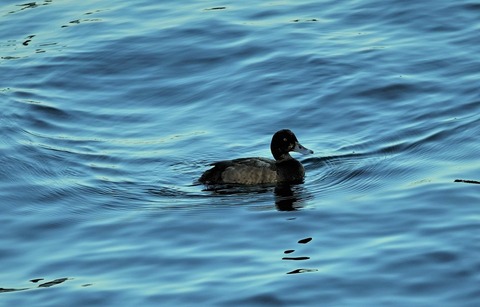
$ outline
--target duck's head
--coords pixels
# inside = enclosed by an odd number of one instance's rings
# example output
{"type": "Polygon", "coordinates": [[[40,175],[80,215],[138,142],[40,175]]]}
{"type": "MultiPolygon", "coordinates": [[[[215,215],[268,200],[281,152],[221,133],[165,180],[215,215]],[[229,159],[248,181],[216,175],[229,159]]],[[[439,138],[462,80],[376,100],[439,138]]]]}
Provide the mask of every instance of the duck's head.
{"type": "Polygon", "coordinates": [[[282,130],[278,131],[273,135],[271,143],[271,150],[273,157],[274,155],[275,160],[279,161],[291,158],[289,152],[293,151],[298,152],[302,154],[313,154],[312,150],[306,148],[299,143],[294,133],[286,128],[282,130]]]}

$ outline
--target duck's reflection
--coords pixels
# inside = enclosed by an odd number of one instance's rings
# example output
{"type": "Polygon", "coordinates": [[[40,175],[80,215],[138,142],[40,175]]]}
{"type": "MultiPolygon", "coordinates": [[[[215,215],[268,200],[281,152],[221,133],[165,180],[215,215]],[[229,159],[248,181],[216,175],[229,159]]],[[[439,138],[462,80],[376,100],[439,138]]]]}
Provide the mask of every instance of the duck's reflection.
{"type": "Polygon", "coordinates": [[[274,186],[270,185],[245,186],[243,185],[216,185],[206,186],[208,187],[202,191],[208,191],[217,195],[232,195],[236,194],[241,195],[247,195],[255,193],[263,194],[266,193],[271,193],[273,187],[274,195],[275,208],[280,211],[294,211],[303,208],[307,200],[309,194],[305,189],[302,184],[296,184],[292,185],[288,184],[279,184],[274,186]]]}
{"type": "Polygon", "coordinates": [[[275,202],[276,208],[280,211],[292,211],[297,210],[303,207],[303,203],[305,199],[304,190],[300,185],[279,184],[275,188],[274,192],[275,196],[275,202]]]}

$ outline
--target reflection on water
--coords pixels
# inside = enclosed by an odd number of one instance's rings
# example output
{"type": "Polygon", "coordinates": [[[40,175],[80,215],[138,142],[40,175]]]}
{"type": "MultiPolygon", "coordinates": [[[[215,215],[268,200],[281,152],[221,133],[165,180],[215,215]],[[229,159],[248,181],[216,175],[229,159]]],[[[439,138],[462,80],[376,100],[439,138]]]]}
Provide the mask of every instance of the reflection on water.
{"type": "Polygon", "coordinates": [[[453,182],[471,183],[469,184],[480,184],[480,181],[473,180],[457,179],[453,182]]]}
{"type": "Polygon", "coordinates": [[[3,305],[67,305],[79,298],[84,306],[101,305],[226,305],[325,305],[338,306],[423,305],[479,306],[478,277],[479,259],[470,252],[480,250],[478,208],[480,109],[478,82],[480,45],[478,41],[480,7],[469,0],[388,2],[374,1],[237,1],[235,6],[203,1],[100,1],[12,0],[0,7],[0,46],[1,83],[0,142],[0,228],[0,259],[4,276],[13,276],[1,285],[3,305]],[[245,187],[205,187],[192,183],[209,161],[248,156],[269,156],[268,146],[273,132],[288,127],[301,135],[302,142],[318,150],[314,155],[300,158],[306,172],[304,184],[245,187]],[[77,289],[92,285],[86,292],[77,289]]]}
{"type": "Polygon", "coordinates": [[[268,195],[274,195],[274,207],[279,211],[294,211],[303,208],[306,204],[308,199],[312,198],[301,183],[293,185],[288,184],[266,185],[256,185],[252,186],[238,185],[224,184],[222,185],[211,185],[205,187],[204,192],[210,192],[212,196],[219,195],[237,195],[239,201],[244,197],[248,197],[255,194],[268,195]]]}
{"type": "Polygon", "coordinates": [[[296,269],[292,271],[285,273],[288,274],[296,274],[301,273],[316,272],[319,270],[315,269],[307,269],[303,268],[301,269],[296,269]]]}
{"type": "Polygon", "coordinates": [[[281,184],[276,186],[274,190],[275,198],[275,202],[276,208],[280,211],[292,211],[300,209],[304,206],[306,199],[305,191],[301,185],[294,185],[294,186],[287,184],[281,184]]]}
{"type": "MultiPolygon", "coordinates": [[[[307,268],[299,268],[288,272],[285,274],[295,274],[311,272],[317,272],[318,270],[319,269],[307,268]]],[[[290,256],[288,257],[283,257],[282,260],[286,260],[301,261],[310,260],[310,256],[300,256],[294,257],[290,256]]],[[[314,239],[310,237],[298,240],[297,244],[306,244],[312,241],[314,239]]],[[[297,251],[293,249],[289,249],[284,251],[284,254],[291,254],[297,251]]]]}
{"type": "MultiPolygon", "coordinates": [[[[70,279],[68,278],[59,278],[54,280],[46,282],[43,282],[38,285],[37,288],[46,288],[54,286],[62,283],[70,279]]],[[[28,290],[34,288],[27,287],[25,288],[0,288],[0,293],[5,292],[11,292],[28,290]]],[[[36,279],[31,279],[30,282],[35,283],[37,283],[44,280],[43,278],[38,278],[36,279]]]]}

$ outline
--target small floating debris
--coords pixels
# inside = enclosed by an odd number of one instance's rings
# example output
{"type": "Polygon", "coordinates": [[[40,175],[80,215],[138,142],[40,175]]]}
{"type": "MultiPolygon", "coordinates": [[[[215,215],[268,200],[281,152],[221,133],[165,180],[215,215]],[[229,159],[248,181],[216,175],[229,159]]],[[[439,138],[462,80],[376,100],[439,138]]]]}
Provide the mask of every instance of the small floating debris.
{"type": "Polygon", "coordinates": [[[305,244],[311,241],[312,239],[310,236],[309,238],[305,238],[298,241],[298,243],[303,244],[305,244]]]}
{"type": "Polygon", "coordinates": [[[480,181],[471,180],[457,179],[454,182],[468,183],[473,184],[480,184],[480,181]]]}

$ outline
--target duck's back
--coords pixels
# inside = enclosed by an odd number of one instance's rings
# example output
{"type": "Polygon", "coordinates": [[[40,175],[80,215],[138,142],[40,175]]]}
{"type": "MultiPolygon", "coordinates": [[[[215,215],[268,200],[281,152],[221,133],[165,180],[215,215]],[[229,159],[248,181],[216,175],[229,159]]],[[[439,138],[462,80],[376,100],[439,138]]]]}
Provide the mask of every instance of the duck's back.
{"type": "Polygon", "coordinates": [[[277,170],[275,161],[270,159],[262,158],[241,158],[239,159],[231,160],[214,163],[212,168],[208,170],[200,177],[199,181],[203,183],[212,184],[220,184],[224,183],[237,184],[258,184],[275,183],[277,180],[277,170]]]}

